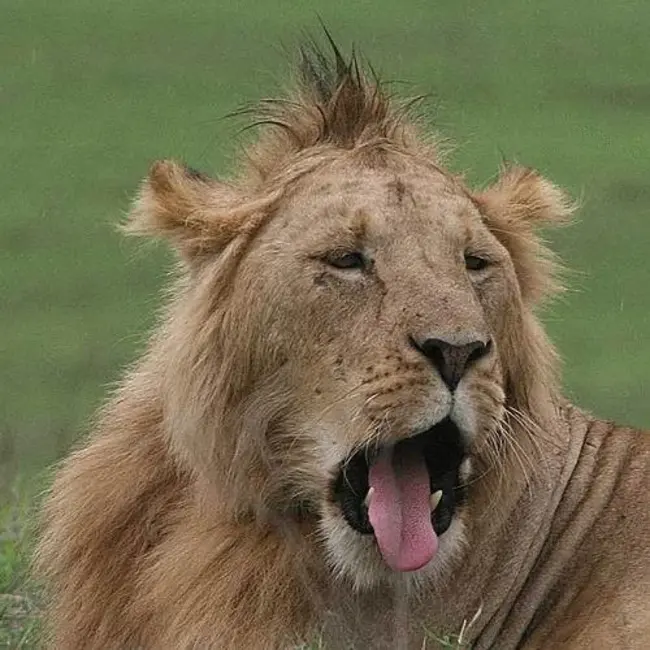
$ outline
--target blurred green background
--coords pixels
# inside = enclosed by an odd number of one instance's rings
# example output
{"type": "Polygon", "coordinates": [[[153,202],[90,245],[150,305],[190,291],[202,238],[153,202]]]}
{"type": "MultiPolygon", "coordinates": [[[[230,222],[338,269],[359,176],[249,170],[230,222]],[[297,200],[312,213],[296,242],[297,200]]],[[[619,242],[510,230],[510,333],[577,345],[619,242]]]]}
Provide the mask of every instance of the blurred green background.
{"type": "Polygon", "coordinates": [[[170,259],[164,250],[126,242],[114,231],[151,160],[173,156],[208,172],[226,172],[237,148],[235,136],[239,125],[220,118],[244,103],[277,92],[287,77],[287,56],[305,28],[317,34],[319,14],[346,50],[353,40],[387,80],[405,80],[404,94],[431,92],[430,121],[457,144],[452,166],[479,184],[492,178],[503,156],[537,167],[584,202],[578,225],[549,235],[571,270],[571,292],[545,312],[545,319],[564,357],[567,392],[581,404],[603,416],[650,426],[650,315],[650,218],[650,3],[573,0],[476,2],[468,0],[352,2],[348,0],[311,1],[79,0],[3,0],[0,9],[0,474],[5,485],[19,475],[30,477],[61,456],[84,431],[90,417],[124,366],[135,357],[154,321],[170,259]]]}

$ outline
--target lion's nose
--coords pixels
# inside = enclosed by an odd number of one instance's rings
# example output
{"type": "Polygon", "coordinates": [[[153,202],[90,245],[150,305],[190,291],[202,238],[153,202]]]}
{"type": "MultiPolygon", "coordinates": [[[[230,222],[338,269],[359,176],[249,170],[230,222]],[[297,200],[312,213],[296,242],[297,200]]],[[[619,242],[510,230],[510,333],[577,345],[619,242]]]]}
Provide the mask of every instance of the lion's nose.
{"type": "Polygon", "coordinates": [[[438,371],[441,377],[450,390],[455,390],[464,374],[473,363],[487,354],[490,350],[492,343],[490,339],[485,342],[477,340],[465,344],[457,345],[438,338],[427,338],[421,341],[412,340],[415,347],[431,361],[438,371]]]}

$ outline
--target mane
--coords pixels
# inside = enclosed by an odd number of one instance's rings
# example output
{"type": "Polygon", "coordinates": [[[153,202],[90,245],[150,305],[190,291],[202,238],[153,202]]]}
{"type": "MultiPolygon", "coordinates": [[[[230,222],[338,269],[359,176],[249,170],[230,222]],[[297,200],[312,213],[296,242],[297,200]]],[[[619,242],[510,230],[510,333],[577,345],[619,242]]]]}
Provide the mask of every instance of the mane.
{"type": "Polygon", "coordinates": [[[299,47],[299,61],[296,67],[294,88],[283,98],[268,98],[241,112],[254,115],[250,127],[262,127],[262,132],[258,141],[248,152],[253,168],[263,180],[303,151],[315,152],[331,148],[362,151],[369,154],[389,150],[415,153],[422,152],[435,159],[435,149],[417,128],[417,120],[413,109],[426,97],[421,95],[405,100],[395,100],[373,68],[361,60],[354,50],[346,57],[325,29],[329,50],[325,49],[312,39],[299,47]]]}

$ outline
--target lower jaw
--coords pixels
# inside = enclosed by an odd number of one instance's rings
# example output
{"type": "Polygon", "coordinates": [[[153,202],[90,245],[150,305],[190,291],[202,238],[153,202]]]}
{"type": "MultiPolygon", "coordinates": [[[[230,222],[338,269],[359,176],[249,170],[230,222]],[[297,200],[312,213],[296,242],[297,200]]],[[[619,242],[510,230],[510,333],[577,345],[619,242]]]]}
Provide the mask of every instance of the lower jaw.
{"type": "MultiPolygon", "coordinates": [[[[329,512],[337,521],[335,529],[339,531],[332,538],[327,534],[329,550],[336,570],[348,575],[352,578],[357,588],[364,589],[383,581],[390,580],[390,576],[411,576],[418,581],[432,575],[437,575],[441,569],[448,565],[449,550],[458,536],[458,526],[455,521],[459,515],[457,508],[464,500],[464,489],[454,485],[448,493],[444,493],[432,516],[432,526],[435,532],[436,546],[430,557],[420,564],[412,565],[391,565],[386,559],[380,549],[372,527],[362,533],[344,517],[341,520],[341,510],[337,507],[329,512]]],[[[334,525],[334,520],[327,517],[329,521],[334,525]]]]}
{"type": "Polygon", "coordinates": [[[420,569],[408,572],[402,572],[391,569],[382,556],[377,545],[374,534],[361,535],[346,523],[339,510],[330,502],[321,513],[318,529],[318,537],[322,544],[324,567],[331,579],[342,584],[357,594],[372,594],[373,590],[385,588],[391,590],[404,588],[415,595],[453,579],[453,572],[462,565],[466,550],[466,529],[464,507],[458,510],[448,530],[438,538],[439,543],[437,551],[431,560],[420,569]]]}

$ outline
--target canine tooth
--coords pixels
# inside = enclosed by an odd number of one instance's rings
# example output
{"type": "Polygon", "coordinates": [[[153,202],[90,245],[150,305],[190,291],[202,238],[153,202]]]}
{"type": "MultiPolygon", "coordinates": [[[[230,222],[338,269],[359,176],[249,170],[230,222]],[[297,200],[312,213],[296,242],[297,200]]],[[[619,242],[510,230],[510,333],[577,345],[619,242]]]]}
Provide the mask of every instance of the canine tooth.
{"type": "Polygon", "coordinates": [[[366,508],[368,508],[370,504],[371,499],[374,492],[374,487],[370,487],[364,500],[364,504],[366,508]]]}
{"type": "Polygon", "coordinates": [[[430,507],[432,512],[435,511],[441,500],[443,495],[443,491],[441,489],[430,495],[430,507]]]}

